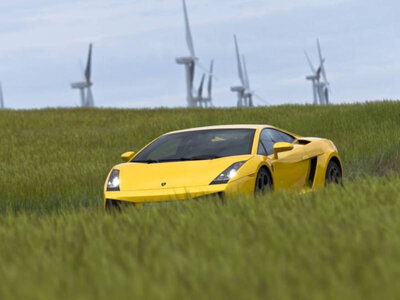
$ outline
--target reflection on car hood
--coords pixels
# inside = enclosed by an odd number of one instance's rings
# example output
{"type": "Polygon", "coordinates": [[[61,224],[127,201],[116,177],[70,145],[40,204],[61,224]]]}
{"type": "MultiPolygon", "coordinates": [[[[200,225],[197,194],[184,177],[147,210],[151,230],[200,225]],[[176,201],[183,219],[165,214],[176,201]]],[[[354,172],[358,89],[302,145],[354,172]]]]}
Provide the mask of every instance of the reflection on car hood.
{"type": "Polygon", "coordinates": [[[120,190],[125,191],[144,190],[151,189],[172,188],[209,185],[219,174],[235,162],[251,159],[252,155],[241,155],[207,160],[185,161],[154,163],[127,163],[116,166],[115,168],[120,170],[120,190]]]}

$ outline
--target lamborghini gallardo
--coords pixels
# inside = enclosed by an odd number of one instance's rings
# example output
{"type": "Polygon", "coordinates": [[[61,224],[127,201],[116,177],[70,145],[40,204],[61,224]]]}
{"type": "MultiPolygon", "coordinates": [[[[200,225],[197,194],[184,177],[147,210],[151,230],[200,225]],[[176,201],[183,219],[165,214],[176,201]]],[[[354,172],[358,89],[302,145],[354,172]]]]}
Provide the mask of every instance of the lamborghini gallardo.
{"type": "Polygon", "coordinates": [[[112,168],[107,177],[104,188],[104,204],[106,208],[118,206],[123,203],[132,203],[139,207],[145,204],[181,200],[209,195],[260,194],[274,190],[287,189],[303,191],[321,188],[330,183],[340,184],[342,180],[342,163],[336,147],[333,142],[327,139],[311,137],[303,137],[269,125],[227,125],[196,128],[176,131],[162,135],[137,152],[126,152],[121,157],[125,162],[112,168]]]}

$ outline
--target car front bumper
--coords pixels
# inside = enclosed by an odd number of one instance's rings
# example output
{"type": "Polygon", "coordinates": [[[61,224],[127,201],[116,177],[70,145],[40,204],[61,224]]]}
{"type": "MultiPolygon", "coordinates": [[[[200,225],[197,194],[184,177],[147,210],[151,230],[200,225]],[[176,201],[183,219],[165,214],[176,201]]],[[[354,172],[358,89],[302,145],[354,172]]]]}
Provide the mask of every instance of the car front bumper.
{"type": "Polygon", "coordinates": [[[184,200],[190,198],[195,198],[209,195],[213,194],[217,194],[225,191],[227,184],[218,184],[220,185],[198,186],[194,187],[178,188],[172,188],[149,190],[123,191],[106,191],[103,199],[108,199],[138,203],[157,202],[161,201],[184,200]]]}
{"type": "Polygon", "coordinates": [[[252,176],[246,176],[226,184],[218,184],[203,186],[199,186],[175,188],[163,188],[147,190],[121,191],[104,191],[104,207],[107,200],[112,200],[130,202],[140,204],[154,202],[158,202],[179,200],[183,200],[201,197],[209,195],[224,193],[225,194],[235,194],[240,193],[242,194],[254,192],[254,186],[255,178],[252,176]]]}

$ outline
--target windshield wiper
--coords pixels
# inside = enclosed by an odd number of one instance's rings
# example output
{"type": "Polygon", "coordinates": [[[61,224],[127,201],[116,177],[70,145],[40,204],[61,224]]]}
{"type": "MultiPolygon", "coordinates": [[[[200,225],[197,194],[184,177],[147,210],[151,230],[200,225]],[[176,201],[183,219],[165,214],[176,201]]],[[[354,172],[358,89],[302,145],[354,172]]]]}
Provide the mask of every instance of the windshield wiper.
{"type": "Polygon", "coordinates": [[[137,161],[133,161],[131,162],[140,163],[146,163],[148,164],[161,162],[157,160],[139,160],[137,161]]]}
{"type": "Polygon", "coordinates": [[[209,155],[201,155],[189,157],[183,157],[178,160],[184,161],[195,160],[207,160],[214,159],[222,157],[217,155],[211,154],[209,155]]]}
{"type": "Polygon", "coordinates": [[[203,160],[209,160],[219,158],[223,156],[221,156],[216,155],[212,154],[210,155],[201,155],[189,157],[184,157],[171,159],[167,159],[151,160],[152,159],[146,160],[141,160],[133,161],[131,162],[141,163],[145,163],[149,164],[156,163],[170,162],[183,161],[203,160]]]}

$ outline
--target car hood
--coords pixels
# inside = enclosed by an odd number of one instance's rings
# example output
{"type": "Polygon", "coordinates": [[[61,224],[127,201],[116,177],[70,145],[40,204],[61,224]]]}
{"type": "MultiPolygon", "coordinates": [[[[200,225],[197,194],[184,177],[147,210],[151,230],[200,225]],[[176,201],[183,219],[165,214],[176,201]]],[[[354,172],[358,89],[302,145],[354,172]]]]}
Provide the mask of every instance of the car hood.
{"type": "Polygon", "coordinates": [[[169,188],[177,188],[208,185],[222,172],[231,165],[239,161],[244,161],[250,159],[253,155],[241,155],[208,160],[186,161],[155,163],[137,163],[133,162],[121,164],[114,168],[120,170],[120,191],[128,191],[154,189],[169,188]]]}

